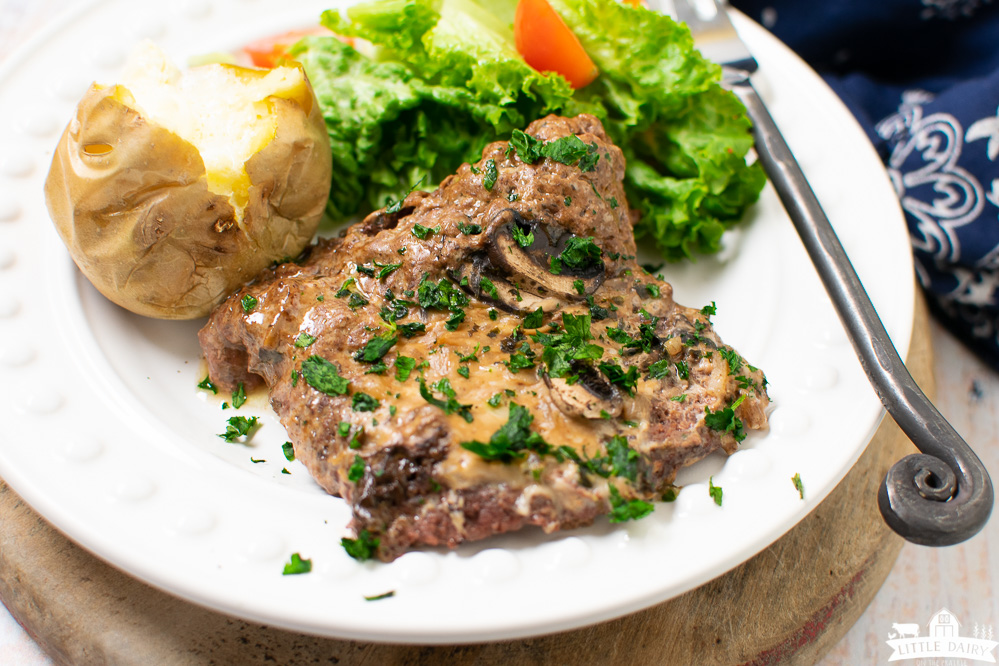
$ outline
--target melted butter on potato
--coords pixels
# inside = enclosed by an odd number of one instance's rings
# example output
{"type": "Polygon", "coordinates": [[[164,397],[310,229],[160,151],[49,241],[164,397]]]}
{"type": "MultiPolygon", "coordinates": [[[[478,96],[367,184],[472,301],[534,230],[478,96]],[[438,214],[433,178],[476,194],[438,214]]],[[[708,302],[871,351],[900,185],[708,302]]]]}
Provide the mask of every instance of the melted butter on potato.
{"type": "Polygon", "coordinates": [[[264,71],[217,63],[181,72],[154,45],[146,44],[133,53],[117,85],[93,85],[80,103],[55,152],[45,189],[50,215],[78,267],[105,297],[134,312],[163,319],[198,318],[274,261],[296,256],[311,240],[325,209],[331,177],[331,155],[324,122],[302,67],[291,65],[264,71]]]}

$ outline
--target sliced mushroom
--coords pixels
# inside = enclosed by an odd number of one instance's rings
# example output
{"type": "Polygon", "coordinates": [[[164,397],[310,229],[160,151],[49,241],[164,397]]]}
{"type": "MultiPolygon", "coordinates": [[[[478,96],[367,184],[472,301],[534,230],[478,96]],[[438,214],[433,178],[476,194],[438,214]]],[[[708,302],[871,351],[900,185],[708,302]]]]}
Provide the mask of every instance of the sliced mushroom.
{"type": "Polygon", "coordinates": [[[571,300],[580,300],[596,291],[602,283],[605,275],[602,263],[586,271],[556,275],[551,272],[549,267],[551,258],[561,253],[569,239],[575,237],[553,224],[546,224],[536,220],[528,220],[512,209],[503,209],[490,225],[494,229],[491,241],[487,246],[488,256],[493,267],[519,285],[522,291],[529,291],[543,297],[549,294],[571,300]],[[514,237],[514,227],[524,233],[533,235],[533,241],[523,248],[514,237]],[[582,283],[582,293],[577,289],[578,283],[582,283]]]}
{"type": "Polygon", "coordinates": [[[618,389],[608,382],[605,377],[591,368],[585,368],[579,375],[579,379],[571,385],[566,379],[549,377],[546,373],[542,375],[553,401],[560,411],[569,416],[578,416],[589,419],[596,419],[619,416],[623,409],[623,400],[618,389]]]}
{"type": "Polygon", "coordinates": [[[508,312],[523,314],[535,311],[540,306],[547,314],[559,308],[560,304],[557,298],[540,296],[518,288],[509,282],[506,278],[496,274],[491,268],[491,264],[486,254],[476,254],[463,266],[458,270],[453,272],[452,277],[461,287],[467,293],[481,300],[491,303],[508,312]]]}

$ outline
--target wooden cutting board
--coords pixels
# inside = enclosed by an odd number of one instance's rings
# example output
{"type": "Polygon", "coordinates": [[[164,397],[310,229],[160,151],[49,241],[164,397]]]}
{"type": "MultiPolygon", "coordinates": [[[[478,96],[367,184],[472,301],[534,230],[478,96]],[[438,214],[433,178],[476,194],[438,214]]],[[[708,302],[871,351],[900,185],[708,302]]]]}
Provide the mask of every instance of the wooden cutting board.
{"type": "MultiPolygon", "coordinates": [[[[306,636],[238,620],[191,604],[140,583],[85,552],[52,528],[0,480],[0,596],[13,615],[56,661],[72,664],[449,664],[462,665],[481,664],[811,664],[820,658],[858,619],[883,582],[896,559],[903,542],[884,526],[876,506],[876,490],[889,466],[915,449],[887,417],[857,464],[822,504],[773,545],[737,568],[695,590],[644,611],[592,627],[528,640],[458,646],[410,646],[371,644],[306,636]]],[[[932,361],[925,305],[918,300],[908,366],[918,383],[933,396],[932,361]]]]}

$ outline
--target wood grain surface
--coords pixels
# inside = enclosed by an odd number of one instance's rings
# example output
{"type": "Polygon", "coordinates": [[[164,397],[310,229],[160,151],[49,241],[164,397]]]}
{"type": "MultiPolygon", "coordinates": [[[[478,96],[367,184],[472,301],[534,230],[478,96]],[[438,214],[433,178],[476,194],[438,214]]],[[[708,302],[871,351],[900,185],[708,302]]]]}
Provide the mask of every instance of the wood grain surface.
{"type": "MultiPolygon", "coordinates": [[[[876,508],[876,490],[887,468],[913,449],[891,420],[886,418],[859,462],[821,505],[781,539],[749,561],[704,586],[650,609],[588,628],[528,640],[461,646],[414,646],[369,644],[304,636],[237,620],[190,604],[142,584],[87,554],[45,523],[8,488],[0,483],[0,596],[12,613],[55,661],[73,664],[255,664],[259,663],[416,664],[812,664],[828,651],[857,620],[892,568],[903,541],[885,528],[876,508]]],[[[925,309],[920,302],[908,362],[912,373],[926,389],[932,389],[932,362],[925,309]]]]}

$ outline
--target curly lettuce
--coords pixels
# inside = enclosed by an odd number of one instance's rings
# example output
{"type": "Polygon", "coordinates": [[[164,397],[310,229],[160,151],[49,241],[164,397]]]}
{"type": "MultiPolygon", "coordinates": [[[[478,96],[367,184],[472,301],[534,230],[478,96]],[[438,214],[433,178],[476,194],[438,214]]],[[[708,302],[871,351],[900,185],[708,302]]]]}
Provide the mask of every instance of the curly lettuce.
{"type": "Polygon", "coordinates": [[[334,175],[328,212],[335,220],[380,207],[405,195],[415,183],[429,190],[464,162],[476,161],[487,142],[502,139],[548,113],[596,115],[627,157],[625,185],[631,206],[640,213],[635,236],[652,241],[664,258],[675,260],[718,251],[723,231],[736,223],[761,190],[765,179],[759,165],[747,165],[745,157],[753,143],[742,103],[718,85],[721,69],[700,57],[686,27],[661,14],[613,0],[549,0],[576,35],[601,72],[596,81],[575,92],[561,76],[533,71],[515,49],[512,26],[516,0],[385,0],[355,5],[344,12],[325,11],[321,22],[340,36],[360,38],[370,45],[365,56],[336,39],[312,37],[297,44],[292,54],[304,65],[323,108],[334,152],[334,175]]]}

